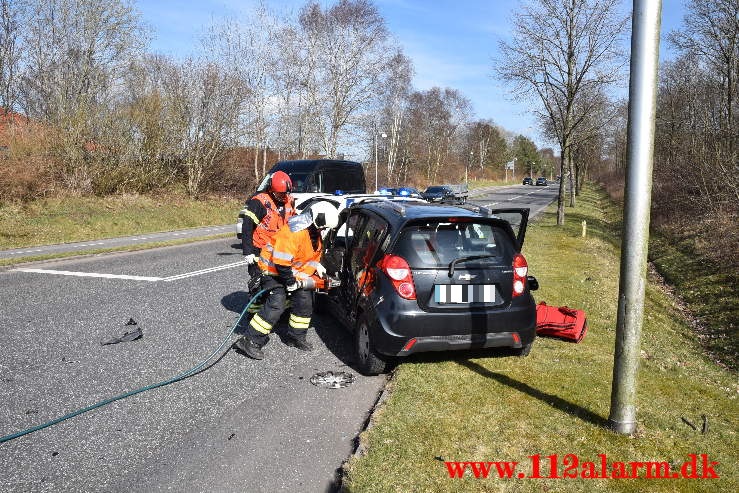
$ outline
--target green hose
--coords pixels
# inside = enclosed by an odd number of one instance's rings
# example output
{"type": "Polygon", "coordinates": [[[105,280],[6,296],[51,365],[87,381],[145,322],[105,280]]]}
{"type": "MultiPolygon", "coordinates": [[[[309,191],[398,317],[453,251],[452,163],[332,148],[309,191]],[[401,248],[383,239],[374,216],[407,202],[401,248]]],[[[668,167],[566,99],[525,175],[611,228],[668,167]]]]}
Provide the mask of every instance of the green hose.
{"type": "Polygon", "coordinates": [[[110,398],[106,399],[87,407],[78,410],[47,422],[6,436],[0,437],[0,444],[34,432],[48,427],[84,413],[139,393],[167,385],[184,379],[196,373],[205,366],[207,362],[220,352],[229,341],[232,335],[240,323],[242,318],[249,308],[259,296],[267,290],[263,289],[252,297],[242,312],[234,325],[218,348],[211,353],[207,358],[194,367],[178,375],[167,380],[156,383],[110,398]]]}

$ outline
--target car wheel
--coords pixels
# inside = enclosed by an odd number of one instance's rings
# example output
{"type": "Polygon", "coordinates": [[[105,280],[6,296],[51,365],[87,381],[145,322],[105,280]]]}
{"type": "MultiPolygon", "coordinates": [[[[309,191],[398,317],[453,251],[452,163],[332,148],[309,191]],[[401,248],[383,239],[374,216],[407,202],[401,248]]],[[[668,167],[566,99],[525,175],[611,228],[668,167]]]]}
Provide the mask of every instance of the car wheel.
{"type": "Polygon", "coordinates": [[[534,339],[533,338],[530,342],[524,345],[520,348],[516,348],[512,350],[512,354],[515,356],[520,357],[524,357],[528,356],[532,348],[534,343],[534,339]]]}
{"type": "Polygon", "coordinates": [[[377,375],[385,372],[388,367],[388,362],[384,357],[376,352],[371,341],[370,330],[370,322],[366,316],[362,316],[357,324],[354,336],[355,342],[355,349],[357,357],[357,363],[359,371],[365,375],[377,375]]]}

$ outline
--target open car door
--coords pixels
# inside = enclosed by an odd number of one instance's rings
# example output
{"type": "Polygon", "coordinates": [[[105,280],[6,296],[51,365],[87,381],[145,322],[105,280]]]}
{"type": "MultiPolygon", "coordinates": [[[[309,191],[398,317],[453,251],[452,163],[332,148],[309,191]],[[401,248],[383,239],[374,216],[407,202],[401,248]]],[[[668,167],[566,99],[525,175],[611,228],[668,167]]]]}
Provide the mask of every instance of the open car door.
{"type": "Polygon", "coordinates": [[[523,246],[530,210],[529,208],[511,208],[509,209],[482,209],[487,211],[487,215],[496,217],[506,221],[510,224],[517,239],[519,251],[523,246]]]}

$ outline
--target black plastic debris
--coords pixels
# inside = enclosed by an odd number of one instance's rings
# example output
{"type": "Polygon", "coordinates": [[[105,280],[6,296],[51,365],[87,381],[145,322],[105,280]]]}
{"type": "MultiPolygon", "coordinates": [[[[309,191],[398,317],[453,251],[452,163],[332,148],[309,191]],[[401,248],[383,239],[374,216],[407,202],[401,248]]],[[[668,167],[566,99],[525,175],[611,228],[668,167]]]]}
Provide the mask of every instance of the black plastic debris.
{"type": "Polygon", "coordinates": [[[345,372],[336,372],[328,371],[314,374],[310,379],[310,381],[313,385],[324,388],[336,389],[339,388],[344,388],[353,383],[354,379],[353,374],[345,372]]]}
{"type": "Polygon", "coordinates": [[[128,342],[136,340],[142,337],[143,333],[140,327],[138,327],[134,330],[130,331],[126,331],[122,336],[111,339],[107,341],[101,342],[101,345],[105,345],[116,344],[123,342],[128,342]]]}
{"type": "Polygon", "coordinates": [[[137,325],[137,323],[133,318],[129,318],[129,321],[125,324],[126,326],[137,325]]]}

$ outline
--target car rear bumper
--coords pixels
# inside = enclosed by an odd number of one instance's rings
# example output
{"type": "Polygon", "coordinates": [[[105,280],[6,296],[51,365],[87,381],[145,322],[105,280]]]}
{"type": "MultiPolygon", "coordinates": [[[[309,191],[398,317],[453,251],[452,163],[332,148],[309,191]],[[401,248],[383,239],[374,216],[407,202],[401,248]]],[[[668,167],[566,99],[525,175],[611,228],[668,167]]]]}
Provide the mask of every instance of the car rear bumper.
{"type": "Polygon", "coordinates": [[[439,336],[421,337],[408,339],[404,347],[394,356],[406,356],[415,353],[437,351],[464,350],[478,348],[505,347],[518,348],[522,348],[521,335],[517,332],[503,332],[496,333],[465,335],[439,336]]]}
{"type": "Polygon", "coordinates": [[[375,309],[377,323],[373,325],[371,337],[374,347],[379,353],[390,356],[404,356],[420,352],[458,350],[478,348],[501,347],[519,348],[535,339],[536,309],[532,298],[530,302],[517,306],[494,308],[484,311],[425,312],[419,309],[415,301],[394,303],[395,306],[375,309]]]}

